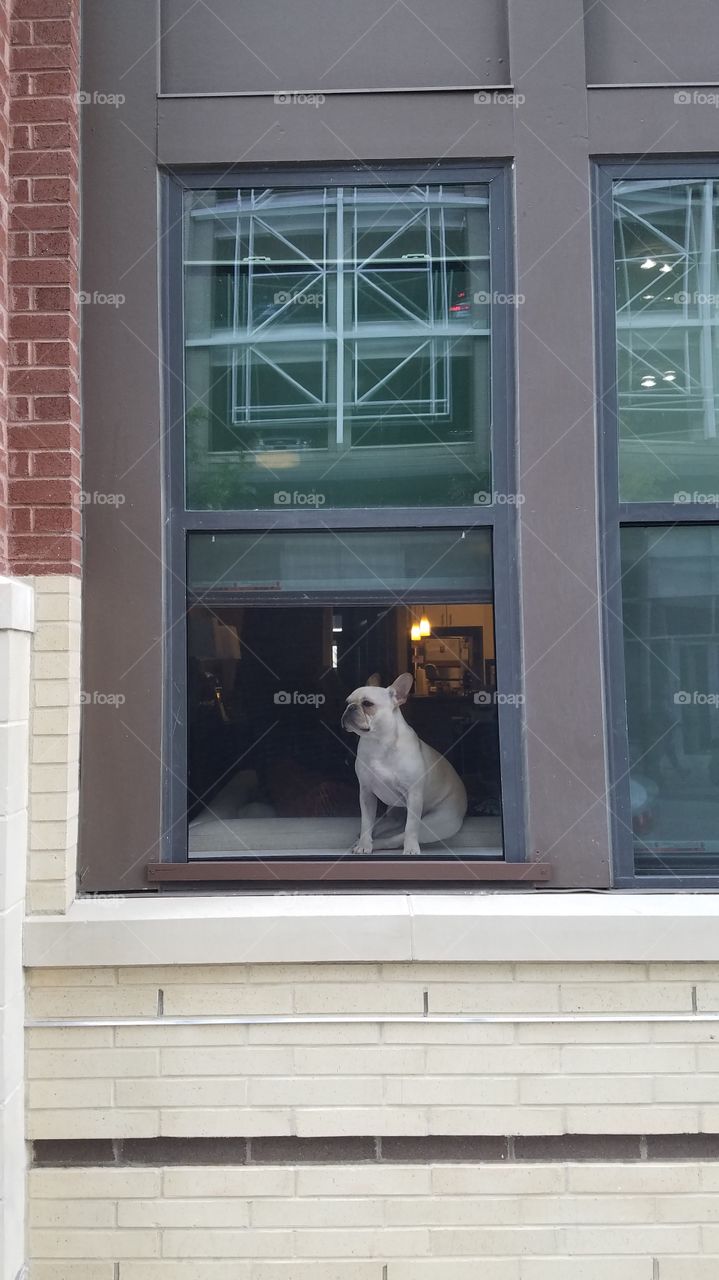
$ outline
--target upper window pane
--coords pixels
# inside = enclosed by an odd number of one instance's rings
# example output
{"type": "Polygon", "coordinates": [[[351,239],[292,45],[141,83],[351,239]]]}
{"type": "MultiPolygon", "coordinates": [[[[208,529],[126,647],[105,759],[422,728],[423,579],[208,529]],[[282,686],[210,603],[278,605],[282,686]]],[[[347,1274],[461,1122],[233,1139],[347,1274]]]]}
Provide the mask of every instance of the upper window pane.
{"type": "Polygon", "coordinates": [[[631,808],[637,874],[715,874],[719,863],[719,527],[687,525],[680,527],[624,527],[621,536],[624,638],[630,765],[631,808]]]}
{"type": "Polygon", "coordinates": [[[718,184],[712,180],[622,181],[614,185],[614,212],[617,310],[617,383],[619,422],[620,498],[625,501],[707,502],[719,487],[719,455],[717,432],[719,395],[717,246],[718,184]]]}
{"type": "Polygon", "coordinates": [[[475,493],[490,493],[490,287],[488,187],[438,184],[404,187],[261,188],[187,193],[185,198],[184,277],[187,505],[194,509],[240,509],[285,506],[472,505],[475,493]]]}

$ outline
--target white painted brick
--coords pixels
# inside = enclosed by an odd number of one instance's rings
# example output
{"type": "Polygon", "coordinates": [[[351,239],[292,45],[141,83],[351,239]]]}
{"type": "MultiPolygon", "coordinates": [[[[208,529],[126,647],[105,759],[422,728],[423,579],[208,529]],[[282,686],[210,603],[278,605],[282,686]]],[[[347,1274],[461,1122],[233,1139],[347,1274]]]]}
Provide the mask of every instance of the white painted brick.
{"type": "MultiPolygon", "coordinates": [[[[65,765],[51,764],[32,764],[30,768],[30,789],[31,795],[59,792],[63,793],[67,791],[72,783],[71,773],[73,766],[69,764],[65,765]]],[[[75,765],[75,773],[78,767],[75,765]]]]}
{"type": "Polygon", "coordinates": [[[652,1161],[640,1165],[632,1163],[577,1163],[567,1165],[567,1184],[569,1192],[596,1195],[606,1193],[626,1194],[685,1193],[698,1191],[700,1183],[699,1166],[694,1163],[674,1162],[663,1164],[652,1161]]]}
{"type": "Polygon", "coordinates": [[[476,1048],[444,1047],[429,1046],[426,1051],[427,1059],[427,1071],[429,1075],[455,1074],[485,1074],[493,1076],[513,1073],[534,1074],[557,1073],[560,1069],[560,1049],[555,1046],[518,1046],[480,1046],[476,1048]]]}
{"type": "Polygon", "coordinates": [[[74,789],[70,794],[59,792],[45,795],[37,794],[31,796],[30,803],[32,822],[54,821],[64,821],[73,817],[78,813],[79,800],[77,793],[74,789]]]}
{"type": "Polygon", "coordinates": [[[170,1258],[237,1258],[294,1257],[293,1243],[294,1233],[290,1231],[241,1231],[208,1229],[201,1232],[190,1230],[178,1230],[168,1229],[163,1236],[163,1256],[170,1258]]]}
{"type": "Polygon", "coordinates": [[[699,1131],[699,1111],[697,1107],[647,1106],[624,1107],[618,1106],[568,1106],[565,1113],[568,1131],[575,1133],[611,1133],[615,1134],[670,1133],[690,1133],[699,1131]]]}
{"type": "Polygon", "coordinates": [[[259,1075],[277,1074],[288,1076],[293,1074],[293,1053],[291,1049],[214,1047],[209,1049],[193,1048],[166,1049],[161,1051],[161,1070],[163,1075],[179,1076],[183,1075],[204,1076],[259,1075]]]}
{"type": "MultiPolygon", "coordinates": [[[[384,1100],[383,1082],[381,1078],[341,1076],[325,1076],[314,1078],[295,1078],[274,1077],[267,1079],[257,1077],[250,1080],[248,1101],[250,1105],[267,1106],[329,1107],[342,1106],[354,1107],[361,1106],[381,1106],[384,1100]]],[[[387,1101],[403,1101],[388,1098],[387,1101]]]]}
{"type": "MultiPolygon", "coordinates": [[[[710,1044],[703,1044],[697,1045],[694,1051],[699,1072],[719,1072],[719,1042],[715,1042],[710,1044]]],[[[692,1049],[687,1052],[688,1057],[692,1057],[692,1049]]]]}
{"type": "Polygon", "coordinates": [[[519,1101],[518,1080],[514,1077],[478,1077],[465,1079],[454,1076],[436,1077],[419,1076],[404,1078],[388,1078],[385,1082],[385,1098],[388,1103],[410,1105],[430,1105],[435,1104],[480,1106],[501,1105],[513,1105],[519,1101]]]}
{"type": "MultiPolygon", "coordinates": [[[[387,981],[390,974],[403,966],[391,964],[385,966],[368,963],[338,963],[326,962],[315,964],[294,963],[262,964],[251,964],[247,966],[247,980],[252,984],[275,982],[285,986],[299,986],[338,983],[350,985],[367,984],[375,984],[387,981]]],[[[412,972],[407,975],[414,983],[422,980],[418,974],[412,972]]]]}
{"type": "Polygon", "coordinates": [[[34,766],[40,765],[57,764],[67,765],[76,763],[79,759],[79,738],[73,735],[56,736],[38,735],[33,724],[33,734],[31,748],[31,758],[34,766]]]}
{"type": "Polygon", "coordinates": [[[681,1102],[712,1103],[719,1100],[719,1075],[705,1074],[691,1075],[685,1074],[680,1076],[668,1075],[657,1075],[654,1082],[654,1097],[657,1102],[681,1102]]]}
{"type": "Polygon", "coordinates": [[[719,1106],[705,1106],[700,1108],[700,1121],[699,1125],[700,1131],[714,1133],[719,1132],[719,1106]]]}
{"type": "MultiPolygon", "coordinates": [[[[118,972],[120,984],[158,986],[179,985],[183,986],[228,984],[235,985],[245,984],[249,981],[250,966],[246,965],[226,964],[228,965],[150,965],[121,967],[118,972]]],[[[266,970],[273,966],[264,966],[266,970]]]]}
{"type": "Polygon", "coordinates": [[[401,1196],[420,1196],[430,1194],[432,1187],[430,1167],[397,1164],[373,1166],[299,1166],[296,1171],[297,1197],[344,1197],[380,1195],[384,1197],[401,1196]]]}
{"type": "Polygon", "coordinates": [[[264,1136],[287,1135],[294,1132],[294,1116],[290,1110],[277,1108],[273,1110],[254,1108],[214,1108],[162,1109],[160,1113],[159,1131],[162,1136],[264,1136]]]}
{"type": "Polygon", "coordinates": [[[634,1075],[630,1076],[580,1076],[559,1075],[542,1077],[520,1077],[519,1082],[519,1100],[524,1103],[545,1104],[557,1104],[646,1103],[652,1101],[653,1078],[649,1076],[634,1075]]]}
{"type": "Polygon", "coordinates": [[[149,1049],[79,1049],[35,1050],[29,1055],[28,1068],[28,1078],[33,1079],[79,1078],[128,1077],[154,1076],[157,1072],[158,1060],[156,1051],[149,1049]]]}
{"type": "MultiPolygon", "coordinates": [[[[393,1198],[387,1202],[385,1211],[388,1224],[396,1226],[418,1225],[437,1226],[466,1226],[489,1225],[498,1226],[521,1225],[521,1202],[519,1198],[510,1196],[502,1197],[458,1197],[444,1199],[436,1198],[429,1200],[420,1197],[406,1198],[393,1198]]],[[[548,1203],[543,1198],[541,1204],[548,1203]]]]}
{"type": "Polygon", "coordinates": [[[382,981],[403,981],[418,982],[424,985],[441,982],[464,983],[511,983],[516,977],[520,981],[524,980],[524,966],[515,966],[510,963],[473,963],[437,962],[428,963],[413,961],[411,962],[387,962],[380,965],[382,981]]]}
{"type": "Polygon", "coordinates": [[[58,1048],[69,1049],[111,1047],[113,1042],[113,1029],[109,1027],[63,1027],[39,1028],[31,1027],[26,1030],[26,1042],[29,1050],[58,1048]]]}
{"type": "Polygon", "coordinates": [[[622,1256],[636,1254],[647,1254],[661,1257],[666,1254],[692,1254],[700,1252],[701,1246],[700,1229],[694,1226],[683,1227],[676,1225],[640,1225],[632,1226],[617,1224],[610,1226],[569,1226],[564,1229],[564,1243],[566,1254],[595,1255],[608,1254],[622,1256]]]}
{"type": "Polygon", "coordinates": [[[558,1134],[564,1131],[563,1110],[559,1107],[523,1107],[518,1105],[511,1107],[433,1107],[428,1110],[428,1133],[460,1135],[464,1133],[500,1135],[507,1134],[558,1134]]]}
{"type": "Polygon", "coordinates": [[[133,1111],[114,1109],[103,1109],[81,1111],[68,1109],[55,1111],[30,1111],[27,1117],[27,1136],[29,1140],[52,1139],[154,1137],[159,1135],[159,1117],[156,1111],[133,1111]]]}
{"type": "Polygon", "coordinates": [[[377,1044],[381,1041],[383,1028],[378,1024],[332,1024],[311,1023],[299,1024],[252,1025],[248,1029],[249,1043],[259,1045],[318,1045],[377,1044]]]}
{"type": "Polygon", "coordinates": [[[559,985],[516,983],[470,984],[440,983],[432,984],[429,989],[430,1011],[435,1012],[491,1012],[502,1013],[523,1012],[527,1013],[554,1012],[559,1009],[559,985]]]}
{"type": "Polygon", "coordinates": [[[92,1259],[158,1257],[160,1253],[160,1238],[157,1232],[136,1230],[131,1231],[79,1230],[53,1231],[37,1228],[29,1233],[31,1255],[38,1258],[58,1259],[62,1258],[81,1259],[92,1259]]]}
{"type": "Polygon", "coordinates": [[[446,1261],[441,1259],[398,1259],[392,1263],[392,1280],[447,1280],[451,1275],[451,1280],[520,1280],[519,1260],[482,1257],[478,1264],[478,1259],[464,1260],[452,1258],[450,1272],[446,1261]]]}
{"type": "Polygon", "coordinates": [[[149,988],[118,988],[112,990],[87,988],[37,989],[31,991],[29,997],[29,1016],[36,1018],[47,1018],[136,1016],[153,1016],[157,1010],[157,991],[149,988]]]}
{"type": "Polygon", "coordinates": [[[63,673],[54,678],[42,679],[38,678],[35,672],[36,677],[33,684],[33,702],[35,708],[67,708],[72,707],[79,703],[80,689],[80,681],[76,678],[69,678],[63,673]]]}
{"type": "Polygon", "coordinates": [[[199,1107],[243,1107],[247,1102],[248,1084],[244,1079],[211,1077],[206,1079],[130,1079],[118,1080],[115,1085],[116,1101],[117,1106],[138,1107],[188,1108],[199,1107]]]}
{"type": "MultiPolygon", "coordinates": [[[[520,1280],[654,1280],[653,1258],[634,1257],[627,1259],[616,1255],[611,1257],[589,1258],[554,1257],[542,1259],[522,1259],[520,1265],[520,1280]]],[[[690,1280],[687,1275],[683,1280],[690,1280]]]]}
{"type": "Polygon", "coordinates": [[[31,880],[36,882],[58,880],[64,880],[68,867],[69,853],[67,848],[59,849],[49,848],[44,851],[35,851],[31,853],[29,864],[29,872],[31,880]]]}
{"type": "Polygon", "coordinates": [[[294,1062],[297,1072],[310,1074],[314,1076],[334,1072],[348,1075],[397,1074],[411,1075],[423,1073],[425,1069],[425,1049],[418,1047],[402,1048],[380,1045],[376,1047],[339,1046],[335,1048],[298,1047],[294,1052],[294,1062]]]}
{"type": "Polygon", "coordinates": [[[73,874],[64,880],[29,882],[27,888],[26,904],[28,914],[44,913],[49,914],[64,914],[75,897],[75,879],[73,874]]]}
{"type": "MultiPolygon", "coordinates": [[[[698,1165],[700,1186],[703,1191],[719,1192],[719,1164],[712,1162],[703,1162],[698,1165]]],[[[685,1166],[688,1167],[696,1167],[694,1166],[685,1166]]]]}
{"type": "Polygon", "coordinates": [[[389,1136],[418,1136],[428,1134],[427,1116],[419,1109],[384,1107],[378,1109],[339,1107],[325,1110],[308,1108],[295,1111],[296,1131],[299,1136],[337,1136],[375,1134],[389,1136]]]}
{"type": "Polygon", "coordinates": [[[153,1228],[158,1229],[181,1228],[201,1231],[207,1228],[244,1228],[250,1226],[249,1203],[235,1198],[201,1199],[194,1198],[149,1201],[123,1200],[117,1206],[117,1219],[119,1228],[153,1228]]]}
{"type": "Polygon", "coordinates": [[[538,1044],[619,1044],[646,1043],[652,1039],[652,1025],[628,1022],[618,1023],[600,1023],[594,1022],[565,1024],[567,1023],[542,1023],[520,1024],[515,1027],[517,1041],[521,1043],[538,1044]]]}
{"type": "Polygon", "coordinates": [[[476,1195],[481,1196],[517,1195],[522,1196],[544,1195],[557,1196],[563,1193],[566,1182],[566,1169],[562,1164],[502,1165],[458,1165],[436,1165],[431,1170],[432,1191],[435,1197],[476,1195]]]}
{"type": "MultiPolygon", "coordinates": [[[[234,1197],[255,1199],[262,1196],[283,1197],[292,1197],[294,1193],[295,1169],[286,1166],[236,1167],[224,1167],[193,1166],[187,1167],[169,1167],[164,1172],[164,1193],[166,1197],[186,1198],[196,1196],[205,1198],[234,1197]]],[[[362,1189],[357,1194],[369,1194],[362,1189]]]]}
{"type": "Polygon", "coordinates": [[[413,1044],[460,1045],[467,1047],[487,1045],[508,1045],[514,1042],[516,1028],[510,1024],[456,1024],[458,1025],[422,1023],[385,1023],[379,1028],[383,1042],[389,1044],[413,1044]]]}
{"type": "Polygon", "coordinates": [[[39,678],[44,678],[42,659],[48,653],[64,655],[78,651],[80,646],[80,631],[78,622],[69,621],[46,621],[36,629],[33,645],[33,664],[39,678]]]}
{"type": "MultiPolygon", "coordinates": [[[[168,1261],[146,1262],[129,1261],[123,1263],[121,1280],[257,1280],[257,1270],[250,1263],[234,1261],[230,1262],[212,1261],[207,1260],[184,1262],[173,1259],[168,1261]]],[[[289,1273],[284,1280],[293,1280],[289,1273]]],[[[64,1280],[74,1280],[74,1276],[64,1278],[64,1280]]]]}
{"type": "Polygon", "coordinates": [[[526,1197],[521,1203],[521,1220],[527,1224],[594,1224],[605,1225],[613,1223],[650,1224],[657,1220],[656,1205],[658,1198],[647,1195],[595,1195],[581,1196],[566,1195],[556,1200],[544,1197],[526,1197]]]}
{"type": "Polygon", "coordinates": [[[692,1012],[692,993],[690,984],[628,983],[560,983],[561,1009],[570,1012],[658,1012],[662,1011],[692,1012]]]}
{"type": "Polygon", "coordinates": [[[55,1200],[36,1200],[29,1202],[29,1227],[62,1229],[69,1228],[113,1228],[116,1223],[116,1209],[115,1202],[110,1200],[90,1200],[86,1201],[61,1199],[55,1200]]]}
{"type": "Polygon", "coordinates": [[[659,1280],[716,1280],[719,1275],[719,1249],[715,1248],[715,1257],[703,1257],[693,1256],[681,1258],[662,1258],[660,1262],[659,1280]]]}
{"type": "Polygon", "coordinates": [[[380,1198],[365,1197],[352,1199],[294,1200],[278,1200],[265,1198],[251,1204],[251,1217],[253,1228],[330,1228],[381,1227],[384,1219],[384,1203],[380,1198]]]}
{"type": "Polygon", "coordinates": [[[645,963],[601,961],[602,962],[551,962],[519,963],[514,966],[516,978],[521,981],[586,983],[595,985],[600,978],[602,982],[641,983],[647,980],[648,967],[645,963]]]}
{"type": "Polygon", "coordinates": [[[696,989],[697,1007],[700,1012],[714,1012],[719,1011],[719,982],[707,982],[701,981],[696,984],[696,989]]]}
{"type": "Polygon", "coordinates": [[[108,1080],[85,1080],[77,1078],[72,1080],[50,1080],[30,1081],[27,1088],[28,1105],[31,1109],[54,1108],[109,1108],[113,1102],[113,1089],[112,1082],[108,1080]]]}
{"type": "Polygon", "coordinates": [[[705,1195],[690,1195],[660,1196],[656,1198],[657,1211],[656,1215],[658,1222],[699,1223],[719,1223],[719,1198],[715,1195],[707,1194],[705,1195]]]}
{"type": "Polygon", "coordinates": [[[692,1072],[696,1068],[695,1050],[681,1045],[668,1045],[576,1046],[569,1044],[562,1050],[561,1069],[568,1074],[583,1073],[594,1075],[605,1074],[640,1073],[646,1075],[669,1073],[692,1072]]]}
{"type": "Polygon", "coordinates": [[[427,1230],[418,1228],[390,1229],[385,1227],[379,1230],[314,1229],[294,1232],[294,1245],[296,1256],[314,1258],[356,1256],[381,1259],[406,1256],[429,1255],[430,1236],[427,1230]]]}
{"type": "Polygon", "coordinates": [[[295,988],[295,1008],[298,1013],[402,1013],[406,1012],[423,1013],[423,988],[420,984],[398,983],[365,984],[352,987],[345,983],[315,983],[295,988]]]}
{"type": "Polygon", "coordinates": [[[168,1016],[195,1014],[279,1014],[292,1012],[292,990],[269,984],[260,987],[238,986],[229,984],[185,986],[172,984],[165,990],[165,1012],[168,1016]]]}
{"type": "Polygon", "coordinates": [[[223,1046],[229,1048],[247,1045],[249,1029],[245,1026],[228,1024],[224,1025],[200,1025],[175,1026],[159,1024],[139,1026],[119,1026],[115,1028],[115,1043],[120,1047],[144,1047],[155,1046],[167,1049],[178,1047],[208,1047],[223,1046]]]}
{"type": "Polygon", "coordinates": [[[431,1254],[448,1257],[474,1255],[481,1258],[485,1255],[506,1256],[533,1256],[558,1252],[559,1233],[551,1228],[535,1227],[499,1228],[432,1228],[430,1232],[431,1254]]]}
{"type": "Polygon", "coordinates": [[[28,985],[31,990],[46,988],[65,989],[69,987],[88,988],[117,986],[118,977],[117,970],[111,967],[96,966],[77,969],[64,967],[53,969],[40,969],[28,970],[28,985]]]}
{"type": "Polygon", "coordinates": [[[28,1174],[31,1197],[50,1199],[58,1198],[87,1200],[95,1198],[115,1200],[125,1198],[151,1199],[160,1196],[162,1182],[160,1172],[155,1170],[126,1168],[122,1169],[59,1168],[55,1169],[31,1169],[28,1174]]]}
{"type": "Polygon", "coordinates": [[[90,1262],[81,1262],[73,1260],[71,1267],[66,1263],[58,1261],[49,1261],[33,1260],[30,1273],[31,1280],[114,1280],[115,1270],[113,1262],[101,1262],[97,1260],[90,1262]]]}

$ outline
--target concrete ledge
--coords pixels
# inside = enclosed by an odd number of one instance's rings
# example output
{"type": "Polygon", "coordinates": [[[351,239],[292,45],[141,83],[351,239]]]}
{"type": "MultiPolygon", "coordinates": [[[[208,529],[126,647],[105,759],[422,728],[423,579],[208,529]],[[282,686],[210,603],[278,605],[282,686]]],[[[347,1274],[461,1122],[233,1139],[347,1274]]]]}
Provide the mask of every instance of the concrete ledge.
{"type": "Polygon", "coordinates": [[[16,631],[31,632],[34,628],[34,593],[32,587],[27,583],[17,579],[0,576],[0,631],[16,631]]]}
{"type": "Polygon", "coordinates": [[[143,965],[403,961],[508,961],[512,962],[633,961],[719,961],[719,894],[568,893],[541,892],[525,893],[227,896],[78,899],[65,915],[30,916],[25,923],[24,962],[27,967],[139,966],[143,965]]]}

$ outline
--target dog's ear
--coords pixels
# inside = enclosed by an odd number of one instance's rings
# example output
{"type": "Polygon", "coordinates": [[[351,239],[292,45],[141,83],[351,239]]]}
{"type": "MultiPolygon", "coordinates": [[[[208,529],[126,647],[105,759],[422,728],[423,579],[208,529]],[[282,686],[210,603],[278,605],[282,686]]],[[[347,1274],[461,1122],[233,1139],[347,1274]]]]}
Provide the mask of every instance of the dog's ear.
{"type": "Polygon", "coordinates": [[[399,706],[406,702],[413,683],[413,676],[408,673],[402,673],[388,688],[399,706]]]}
{"type": "Polygon", "coordinates": [[[381,679],[379,673],[375,672],[369,676],[366,682],[367,686],[377,687],[381,687],[381,679]]]}

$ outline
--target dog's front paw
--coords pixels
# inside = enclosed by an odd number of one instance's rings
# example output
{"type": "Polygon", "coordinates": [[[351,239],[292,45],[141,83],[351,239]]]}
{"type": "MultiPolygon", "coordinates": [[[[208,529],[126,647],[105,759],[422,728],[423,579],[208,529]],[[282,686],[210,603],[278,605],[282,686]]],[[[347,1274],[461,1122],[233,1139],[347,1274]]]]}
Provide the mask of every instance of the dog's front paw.
{"type": "Polygon", "coordinates": [[[354,854],[371,854],[373,851],[373,846],[371,838],[364,837],[360,836],[351,851],[354,854]]]}
{"type": "Polygon", "coordinates": [[[411,839],[405,839],[403,849],[403,853],[406,855],[418,855],[420,852],[420,848],[418,840],[409,838],[411,839]]]}

